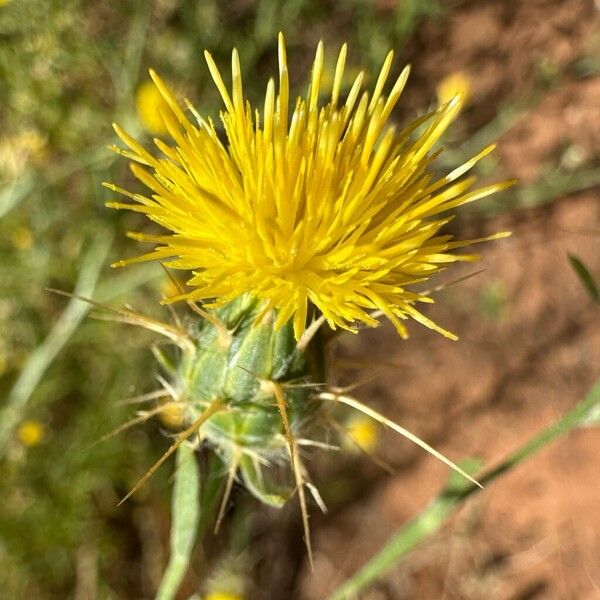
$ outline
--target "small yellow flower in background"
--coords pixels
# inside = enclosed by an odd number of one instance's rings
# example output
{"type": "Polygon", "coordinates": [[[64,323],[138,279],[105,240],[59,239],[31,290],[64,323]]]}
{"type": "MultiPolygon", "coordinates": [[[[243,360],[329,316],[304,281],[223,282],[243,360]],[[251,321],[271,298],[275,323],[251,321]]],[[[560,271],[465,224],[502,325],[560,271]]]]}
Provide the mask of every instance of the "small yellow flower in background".
{"type": "Polygon", "coordinates": [[[457,96],[461,96],[462,105],[465,106],[469,103],[472,95],[472,80],[464,71],[458,71],[448,75],[441,80],[436,89],[438,101],[441,105],[450,101],[457,96]]]}
{"type": "Polygon", "coordinates": [[[4,6],[10,2],[12,0],[0,0],[0,7],[4,6]]]}
{"type": "Polygon", "coordinates": [[[205,596],[205,600],[245,600],[243,596],[236,594],[225,592],[212,592],[205,596]]]}
{"type": "Polygon", "coordinates": [[[14,137],[14,145],[19,148],[23,152],[27,154],[32,161],[38,163],[47,155],[47,140],[41,133],[34,129],[27,129],[14,137]]]}
{"type": "Polygon", "coordinates": [[[10,237],[11,241],[13,245],[16,249],[21,251],[28,250],[32,247],[33,243],[33,235],[30,229],[24,226],[18,226],[11,232],[10,237]]]}
{"type": "Polygon", "coordinates": [[[160,112],[168,111],[168,106],[163,97],[152,81],[146,81],[139,86],[136,93],[136,108],[138,116],[143,125],[150,133],[163,135],[168,132],[160,112]]]}
{"type": "Polygon", "coordinates": [[[13,135],[5,137],[0,143],[0,178],[17,179],[30,164],[37,166],[45,158],[47,149],[47,140],[37,130],[31,129],[27,129],[13,135]]]}
{"type": "Polygon", "coordinates": [[[373,452],[376,448],[379,437],[379,433],[377,423],[372,419],[363,416],[359,416],[354,418],[347,424],[346,429],[348,436],[352,442],[361,449],[368,453],[373,452]]]}
{"type": "Polygon", "coordinates": [[[45,428],[39,421],[33,420],[25,420],[19,427],[17,431],[17,437],[22,444],[27,447],[31,447],[36,446],[42,442],[45,436],[45,428]]]}
{"type": "Polygon", "coordinates": [[[130,159],[134,175],[152,191],[149,195],[135,194],[109,183],[104,185],[134,202],[109,202],[106,206],[144,213],[172,235],[130,234],[134,239],[157,245],[153,251],[131,260],[118,261],[114,267],[147,260],[164,260],[169,267],[193,271],[189,292],[169,300],[204,300],[208,306],[219,306],[246,294],[265,301],[259,318],[277,308],[276,329],[292,319],[296,339],[300,339],[315,308],[333,329],[340,327],[356,333],[359,324],[377,327],[379,314],[390,320],[403,338],[409,336],[405,323],[409,317],[453,339],[457,337],[438,326],[416,308],[417,304],[434,302],[429,296],[410,289],[456,261],[476,261],[474,254],[454,254],[455,249],[509,235],[505,232],[473,240],[452,241],[452,236],[441,232],[457,207],[480,199],[512,185],[509,181],[473,189],[475,178],[462,176],[495,148],[491,145],[444,177],[436,180],[429,168],[436,155],[433,147],[462,108],[459,96],[402,129],[387,124],[406,83],[410,69],[404,68],[386,97],[383,90],[391,70],[393,53],[388,53],[371,94],[362,90],[363,72],[357,76],[344,102],[340,97],[348,47],[344,44],[338,56],[328,103],[319,106],[324,60],[323,43],[317,46],[308,95],[291,103],[285,43],[280,33],[278,91],[272,78],[267,85],[262,115],[245,101],[238,51],[232,53],[232,89],[230,94],[209,52],[205,53],[209,69],[226,107],[220,116],[228,141],[223,144],[211,119],[202,118],[186,100],[189,118],[164,82],[151,70],[155,86],[169,108],[162,113],[174,145],[158,140],[152,154],[116,124],[114,129],[129,149],[112,148],[130,159]]]}

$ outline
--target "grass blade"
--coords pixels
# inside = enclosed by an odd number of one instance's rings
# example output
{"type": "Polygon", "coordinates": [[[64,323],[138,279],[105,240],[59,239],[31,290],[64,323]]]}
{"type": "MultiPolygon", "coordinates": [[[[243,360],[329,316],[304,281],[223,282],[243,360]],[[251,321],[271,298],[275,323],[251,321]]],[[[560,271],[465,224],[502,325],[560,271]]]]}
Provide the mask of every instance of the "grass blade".
{"type": "Polygon", "coordinates": [[[585,265],[576,255],[568,254],[569,261],[573,269],[579,278],[592,299],[597,303],[600,303],[600,292],[596,283],[596,282],[585,265]]]}

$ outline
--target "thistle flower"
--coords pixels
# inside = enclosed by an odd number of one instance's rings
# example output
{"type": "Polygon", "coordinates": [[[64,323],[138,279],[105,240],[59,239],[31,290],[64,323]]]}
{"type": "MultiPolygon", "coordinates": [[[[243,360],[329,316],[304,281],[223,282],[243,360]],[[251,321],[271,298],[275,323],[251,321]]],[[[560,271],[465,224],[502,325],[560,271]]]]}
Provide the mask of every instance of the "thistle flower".
{"type": "MultiPolygon", "coordinates": [[[[152,191],[149,195],[133,193],[112,184],[104,184],[134,202],[109,202],[107,206],[143,213],[170,232],[166,235],[130,234],[132,238],[157,245],[152,252],[114,264],[118,266],[156,259],[171,267],[194,272],[185,291],[172,279],[177,291],[165,301],[185,300],[200,319],[191,325],[162,323],[127,309],[108,309],[115,319],[156,331],[178,346],[180,355],[173,361],[156,346],[153,351],[166,376],[158,378],[163,387],[131,400],[159,402],[115,432],[157,416],[178,431],[170,447],[125,496],[126,501],[183,443],[197,439],[213,449],[227,466],[223,497],[216,521],[216,530],[224,517],[233,484],[238,475],[257,500],[281,508],[293,496],[298,495],[308,553],[312,558],[306,490],[322,510],[325,506],[304,465],[302,447],[329,448],[319,421],[327,404],[341,404],[402,435],[475,483],[469,474],[412,433],[356,399],[327,387],[324,349],[319,327],[324,323],[355,332],[360,324],[375,327],[380,313],[390,320],[403,338],[408,335],[404,321],[410,318],[455,339],[422,314],[415,305],[432,301],[428,294],[410,289],[453,262],[476,260],[476,255],[453,253],[463,246],[508,235],[501,233],[479,239],[455,241],[440,230],[452,219],[451,210],[509,186],[509,181],[472,190],[476,178],[462,176],[494,148],[490,146],[443,178],[435,179],[429,169],[438,152],[432,148],[459,112],[462,100],[458,96],[400,130],[387,123],[407,81],[409,69],[405,68],[385,96],[384,91],[394,55],[389,52],[372,93],[361,92],[363,75],[359,73],[343,102],[341,96],[347,49],[341,46],[327,103],[319,105],[324,59],[323,43],[318,44],[307,98],[298,98],[291,111],[285,42],[279,34],[279,89],[269,80],[262,114],[244,100],[240,63],[236,49],[232,54],[232,90],[230,94],[210,54],[205,54],[209,69],[226,107],[221,116],[227,140],[222,141],[212,120],[202,118],[186,99],[185,105],[196,122],[190,120],[166,84],[151,70],[151,76],[167,108],[157,110],[174,146],[155,138],[156,152],[148,151],[116,124],[114,129],[129,149],[111,148],[132,160],[132,173],[152,191]]],[[[358,445],[375,444],[376,430],[363,427],[358,445]]]]}
{"type": "Polygon", "coordinates": [[[150,260],[165,261],[168,266],[194,272],[187,284],[193,289],[168,300],[200,300],[207,306],[220,306],[247,294],[264,304],[257,320],[276,309],[276,330],[292,319],[295,338],[300,340],[314,306],[331,326],[355,332],[359,324],[378,326],[377,313],[387,316],[402,337],[407,337],[406,318],[411,318],[455,340],[455,336],[436,325],[419,311],[416,304],[433,302],[428,295],[410,289],[453,262],[477,260],[474,254],[454,254],[454,249],[508,235],[504,232],[475,240],[452,241],[452,236],[441,232],[458,206],[481,199],[510,185],[510,181],[473,189],[475,177],[461,177],[494,148],[490,146],[444,177],[435,180],[429,167],[439,152],[431,150],[461,109],[461,97],[456,97],[400,130],[387,124],[410,74],[407,66],[384,96],[384,89],[391,69],[393,53],[388,53],[372,93],[362,92],[363,73],[358,74],[344,102],[340,95],[348,48],[343,44],[337,60],[330,97],[323,106],[319,102],[324,60],[322,42],[317,47],[307,98],[298,98],[290,109],[289,79],[284,38],[279,34],[279,89],[272,79],[268,82],[262,114],[244,100],[240,62],[236,49],[232,54],[232,89],[230,94],[210,53],[205,53],[208,67],[226,108],[220,115],[228,141],[222,143],[213,120],[201,117],[187,99],[184,103],[196,122],[191,122],[168,87],[152,70],[151,76],[169,108],[159,113],[174,145],[155,139],[156,152],[149,152],[116,124],[114,129],[129,149],[112,148],[131,159],[133,174],[152,191],[148,196],[132,193],[108,183],[109,188],[130,198],[134,203],[109,202],[107,206],[141,212],[169,231],[170,235],[129,234],[136,240],[158,244],[151,253],[118,262],[115,266],[150,260]]]}

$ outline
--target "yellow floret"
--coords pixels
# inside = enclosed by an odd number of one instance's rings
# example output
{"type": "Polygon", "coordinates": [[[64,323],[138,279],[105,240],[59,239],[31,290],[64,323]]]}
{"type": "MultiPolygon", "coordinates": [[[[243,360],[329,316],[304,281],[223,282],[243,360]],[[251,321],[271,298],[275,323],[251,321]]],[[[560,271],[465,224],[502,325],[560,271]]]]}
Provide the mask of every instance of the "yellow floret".
{"type": "Polygon", "coordinates": [[[463,106],[467,105],[471,99],[472,91],[472,82],[470,77],[463,71],[458,71],[450,74],[441,80],[436,89],[438,100],[441,105],[451,101],[455,96],[460,96],[462,101],[463,106]]]}
{"type": "Polygon", "coordinates": [[[376,448],[379,436],[378,427],[376,423],[372,419],[365,417],[356,417],[349,423],[346,430],[349,437],[358,447],[368,453],[373,452],[376,448]]]}
{"type": "Polygon", "coordinates": [[[19,440],[24,446],[29,447],[36,446],[42,442],[45,436],[45,428],[39,421],[31,420],[25,420],[19,427],[17,431],[17,436],[19,440]]]}
{"type": "Polygon", "coordinates": [[[205,596],[205,600],[244,600],[244,597],[240,595],[227,592],[212,592],[205,596]]]}
{"type": "Polygon", "coordinates": [[[30,229],[26,227],[22,226],[17,226],[10,234],[10,238],[13,245],[16,249],[21,251],[28,250],[32,247],[33,243],[33,235],[30,229]]]}

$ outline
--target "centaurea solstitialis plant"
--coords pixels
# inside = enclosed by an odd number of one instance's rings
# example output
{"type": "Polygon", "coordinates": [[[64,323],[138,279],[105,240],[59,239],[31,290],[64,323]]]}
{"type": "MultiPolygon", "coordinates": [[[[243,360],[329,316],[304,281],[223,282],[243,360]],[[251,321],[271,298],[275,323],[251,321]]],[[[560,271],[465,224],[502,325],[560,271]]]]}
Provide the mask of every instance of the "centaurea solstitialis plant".
{"type": "Polygon", "coordinates": [[[191,325],[159,323],[128,311],[119,311],[120,319],[158,331],[180,347],[176,365],[156,351],[165,372],[164,388],[151,397],[164,401],[142,418],[176,407],[181,416],[180,429],[168,451],[127,495],[131,495],[183,442],[206,442],[229,467],[220,519],[234,480],[238,475],[252,494],[265,503],[280,507],[297,492],[310,556],[306,490],[322,505],[316,487],[310,482],[299,449],[304,445],[320,445],[315,437],[320,413],[328,403],[344,403],[402,434],[471,480],[469,475],[417,437],[354,398],[326,388],[323,343],[336,329],[356,332],[360,326],[376,327],[382,315],[391,321],[401,337],[407,338],[406,319],[413,319],[453,340],[457,337],[432,322],[417,307],[433,301],[428,294],[413,289],[452,262],[477,260],[474,254],[455,254],[456,249],[509,235],[504,232],[478,239],[456,241],[441,230],[453,217],[452,210],[508,187],[510,181],[473,189],[476,177],[464,175],[494,148],[490,146],[446,176],[436,180],[429,167],[439,152],[432,149],[461,109],[459,96],[400,129],[387,124],[409,76],[407,66],[384,95],[393,53],[388,53],[372,93],[362,91],[363,76],[360,72],[343,101],[341,95],[347,48],[342,46],[335,69],[330,97],[324,105],[319,103],[324,60],[322,42],[317,47],[307,98],[298,98],[291,106],[285,43],[279,35],[279,82],[268,81],[262,113],[244,100],[239,54],[232,50],[232,84],[230,92],[209,52],[204,55],[226,109],[220,115],[227,140],[222,140],[213,121],[202,117],[186,99],[185,111],[164,82],[151,70],[152,79],[169,107],[160,115],[172,141],[154,140],[156,148],[150,152],[116,124],[114,129],[128,149],[112,148],[131,160],[132,173],[151,191],[146,195],[132,193],[110,183],[105,186],[132,201],[107,203],[109,207],[140,212],[167,230],[167,234],[130,233],[131,238],[156,245],[150,253],[114,264],[120,266],[142,261],[160,260],[166,268],[192,271],[186,287],[165,302],[185,301],[198,317],[191,325]],[[289,480],[274,475],[286,464],[289,480]]]}

